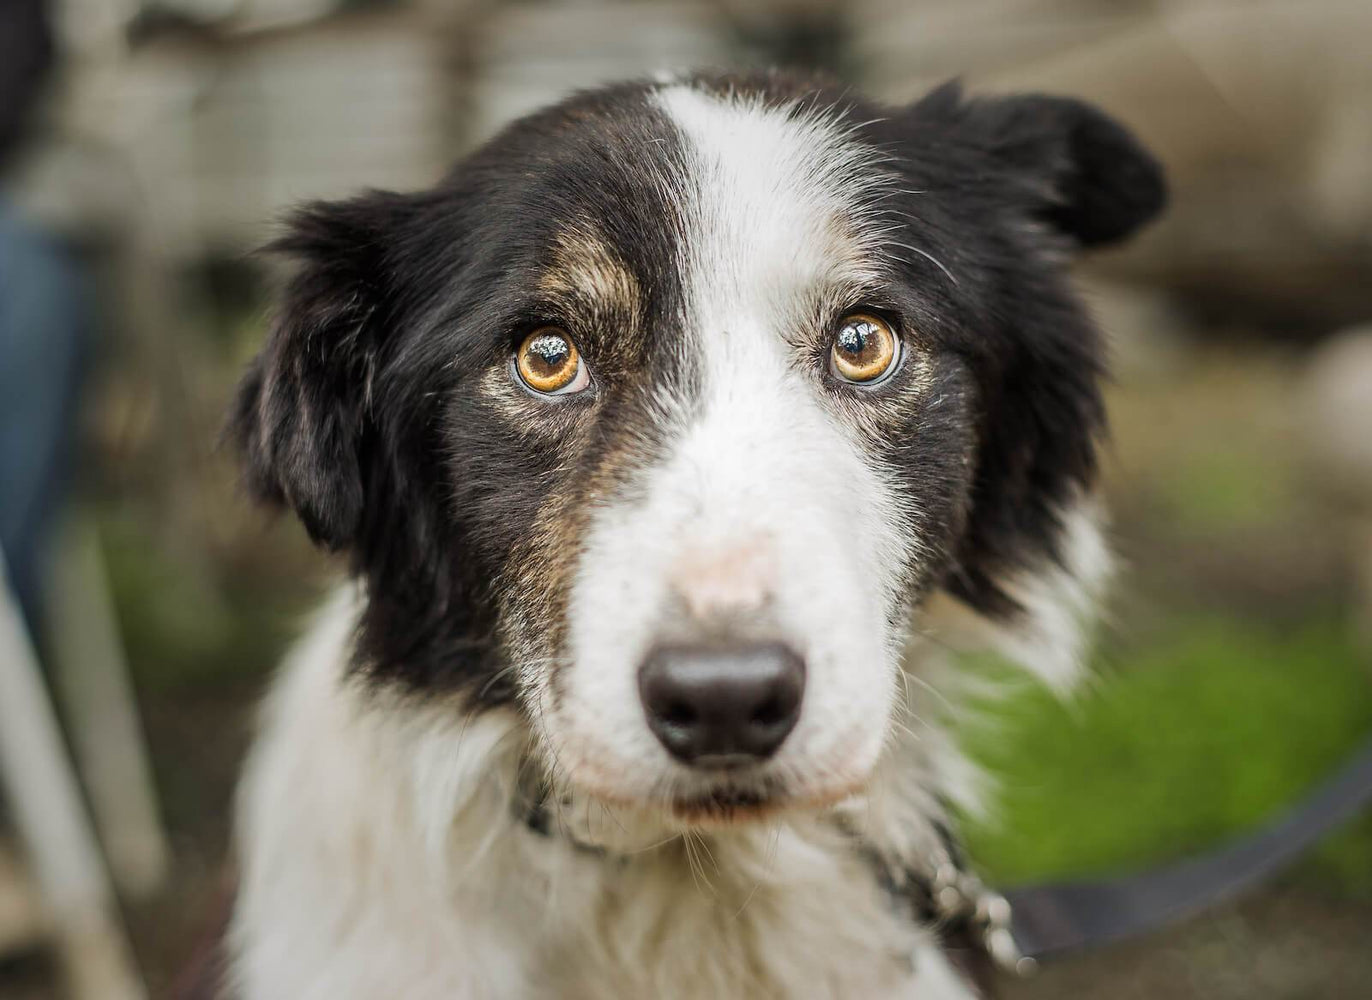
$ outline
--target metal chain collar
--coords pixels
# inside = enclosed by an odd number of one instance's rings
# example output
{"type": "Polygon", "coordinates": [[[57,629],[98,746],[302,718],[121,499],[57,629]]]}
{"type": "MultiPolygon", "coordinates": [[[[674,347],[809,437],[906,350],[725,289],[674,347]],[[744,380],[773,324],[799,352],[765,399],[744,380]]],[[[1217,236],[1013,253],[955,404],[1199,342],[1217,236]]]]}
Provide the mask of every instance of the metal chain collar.
{"type": "Polygon", "coordinates": [[[947,926],[966,925],[975,939],[999,967],[1022,976],[1031,975],[1038,968],[1035,960],[1023,955],[1012,930],[1012,907],[1005,897],[987,888],[976,875],[957,864],[951,852],[940,846],[933,856],[933,873],[924,889],[936,924],[947,926]]]}

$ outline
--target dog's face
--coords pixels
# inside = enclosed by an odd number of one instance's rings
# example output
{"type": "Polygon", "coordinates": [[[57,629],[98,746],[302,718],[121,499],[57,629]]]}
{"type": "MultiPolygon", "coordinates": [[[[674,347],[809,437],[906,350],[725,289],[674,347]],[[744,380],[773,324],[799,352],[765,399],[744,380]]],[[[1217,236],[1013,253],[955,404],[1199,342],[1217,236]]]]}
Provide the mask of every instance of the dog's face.
{"type": "Polygon", "coordinates": [[[428,193],[371,195],[304,211],[281,247],[303,259],[269,343],[245,381],[232,424],[258,493],[294,506],[317,541],[350,552],[370,591],[359,637],[358,669],[416,694],[462,691],[470,703],[515,705],[527,718],[549,769],[594,797],[664,810],[686,823],[835,800],[862,786],[891,728],[911,612],[932,592],[945,590],[985,616],[1012,624],[1030,614],[1013,582],[1068,571],[1063,512],[1089,490],[1101,417],[1098,338],[1065,285],[1069,251],[1126,236],[1162,205],[1159,170],[1118,126],[1082,104],[1042,97],[966,102],[949,87],[904,110],[884,108],[773,77],[633,84],[582,96],[509,128],[428,193]]]}

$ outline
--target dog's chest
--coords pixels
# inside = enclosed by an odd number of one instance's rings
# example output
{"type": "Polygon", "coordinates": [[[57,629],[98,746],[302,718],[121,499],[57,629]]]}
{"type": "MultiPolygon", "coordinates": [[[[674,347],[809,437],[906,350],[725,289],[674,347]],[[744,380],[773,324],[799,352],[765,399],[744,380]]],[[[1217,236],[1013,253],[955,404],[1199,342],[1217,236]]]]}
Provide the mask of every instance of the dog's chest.
{"type": "Polygon", "coordinates": [[[705,841],[675,845],[651,860],[606,861],[597,886],[561,915],[559,929],[534,967],[536,994],[562,1000],[600,1000],[605,997],[738,998],[904,998],[930,1000],[965,1000],[973,995],[951,970],[928,935],[887,897],[860,860],[784,829],[757,846],[705,841]]]}

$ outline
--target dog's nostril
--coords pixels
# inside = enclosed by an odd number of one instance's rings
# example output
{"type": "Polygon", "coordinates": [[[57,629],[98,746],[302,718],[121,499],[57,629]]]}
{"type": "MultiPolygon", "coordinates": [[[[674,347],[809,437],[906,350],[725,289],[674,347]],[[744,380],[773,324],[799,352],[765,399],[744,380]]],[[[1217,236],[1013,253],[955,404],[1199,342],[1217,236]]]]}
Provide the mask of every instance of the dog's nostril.
{"type": "Polygon", "coordinates": [[[693,724],[696,720],[696,713],[689,704],[681,701],[674,701],[666,706],[661,715],[663,721],[669,725],[678,726],[685,726],[693,724]]]}
{"type": "Polygon", "coordinates": [[[798,720],[805,682],[804,662],[790,648],[778,643],[733,646],[666,646],[653,650],[639,671],[639,689],[649,726],[666,749],[678,759],[701,766],[723,765],[768,758],[778,749],[798,720]]]}
{"type": "Polygon", "coordinates": [[[774,725],[785,720],[788,713],[787,706],[782,698],[772,697],[754,711],[752,721],[761,725],[774,725]]]}

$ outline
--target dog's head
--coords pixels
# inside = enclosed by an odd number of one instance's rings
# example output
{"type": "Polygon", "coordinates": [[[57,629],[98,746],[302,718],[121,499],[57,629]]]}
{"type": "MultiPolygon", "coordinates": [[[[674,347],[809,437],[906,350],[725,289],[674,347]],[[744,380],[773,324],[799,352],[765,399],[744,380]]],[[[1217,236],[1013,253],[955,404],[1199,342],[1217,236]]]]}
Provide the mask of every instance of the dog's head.
{"type": "Polygon", "coordinates": [[[1033,96],[967,100],[952,86],[898,110],[773,76],[644,82],[582,95],[509,127],[429,192],[372,195],[304,209],[278,247],[300,261],[267,345],[246,377],[231,424],[256,493],[294,508],[318,543],[349,553],[370,594],[359,632],[357,668],[376,682],[419,693],[460,692],[477,705],[513,705],[528,721],[545,761],[582,792],[694,819],[841,798],[870,775],[892,722],[911,613],[941,592],[1018,635],[1063,630],[1050,596],[1078,585],[1069,511],[1089,493],[1102,425],[1100,339],[1069,289],[1064,271],[1075,250],[1120,239],[1154,216],[1165,198],[1159,167],[1117,123],[1078,101],[1033,96]]]}

